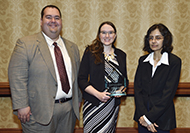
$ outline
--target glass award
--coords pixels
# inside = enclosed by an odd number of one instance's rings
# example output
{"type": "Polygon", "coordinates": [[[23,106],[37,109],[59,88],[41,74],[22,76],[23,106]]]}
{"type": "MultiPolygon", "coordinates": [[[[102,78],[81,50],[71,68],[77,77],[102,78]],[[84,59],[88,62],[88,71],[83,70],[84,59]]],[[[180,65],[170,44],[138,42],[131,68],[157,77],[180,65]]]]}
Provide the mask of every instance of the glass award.
{"type": "Polygon", "coordinates": [[[112,68],[106,71],[105,72],[105,88],[107,88],[107,92],[111,93],[110,94],[109,96],[126,96],[126,92],[125,92],[127,88],[126,83],[126,79],[122,74],[117,68],[107,61],[106,62],[107,64],[105,65],[108,65],[112,68]],[[118,82],[119,81],[121,82],[118,82]]]}
{"type": "Polygon", "coordinates": [[[126,96],[126,92],[125,92],[127,88],[126,87],[126,78],[123,78],[123,83],[106,83],[107,85],[106,84],[107,92],[111,93],[110,94],[109,96],[126,96]]]}

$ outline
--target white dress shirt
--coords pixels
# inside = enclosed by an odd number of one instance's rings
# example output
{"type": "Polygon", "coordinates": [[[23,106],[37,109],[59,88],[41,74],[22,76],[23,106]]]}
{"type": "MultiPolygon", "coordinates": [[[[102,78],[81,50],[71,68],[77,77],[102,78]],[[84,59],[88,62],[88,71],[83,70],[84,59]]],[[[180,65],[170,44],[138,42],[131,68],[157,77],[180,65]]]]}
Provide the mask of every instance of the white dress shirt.
{"type": "Polygon", "coordinates": [[[54,51],[54,46],[53,43],[55,42],[44,33],[42,31],[42,33],[44,36],[49,48],[52,58],[55,70],[58,86],[57,89],[56,97],[55,99],[65,98],[69,98],[72,97],[72,70],[71,61],[66,48],[64,43],[62,39],[59,34],[59,38],[56,42],[60,49],[62,53],[65,65],[66,70],[68,77],[70,88],[69,92],[68,93],[67,95],[62,89],[60,78],[58,70],[56,61],[54,51]]]}

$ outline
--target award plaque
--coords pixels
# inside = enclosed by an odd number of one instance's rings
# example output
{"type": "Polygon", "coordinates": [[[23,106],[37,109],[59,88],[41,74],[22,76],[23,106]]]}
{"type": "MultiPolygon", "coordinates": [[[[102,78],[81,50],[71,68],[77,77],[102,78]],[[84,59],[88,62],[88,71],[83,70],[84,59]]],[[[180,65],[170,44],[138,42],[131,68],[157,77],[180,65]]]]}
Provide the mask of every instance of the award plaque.
{"type": "Polygon", "coordinates": [[[126,87],[126,78],[124,78],[124,84],[122,83],[107,83],[107,92],[112,93],[108,96],[126,96],[126,92],[125,92],[127,88],[126,87]]]}
{"type": "Polygon", "coordinates": [[[105,65],[109,66],[105,72],[105,87],[110,94],[109,96],[125,96],[126,94],[126,92],[125,92],[127,88],[126,83],[126,79],[118,69],[113,65],[106,60],[105,61],[105,65]]]}

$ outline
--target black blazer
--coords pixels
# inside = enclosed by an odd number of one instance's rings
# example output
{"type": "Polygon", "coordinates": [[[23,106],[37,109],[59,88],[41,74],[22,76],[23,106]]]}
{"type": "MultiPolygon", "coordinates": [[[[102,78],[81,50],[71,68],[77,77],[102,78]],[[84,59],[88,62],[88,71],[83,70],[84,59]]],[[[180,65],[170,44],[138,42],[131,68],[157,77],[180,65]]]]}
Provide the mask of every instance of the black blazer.
{"type": "MultiPolygon", "coordinates": [[[[89,50],[86,50],[89,48],[86,48],[86,49],[82,58],[79,70],[78,79],[79,86],[81,90],[83,93],[83,98],[87,100],[93,104],[94,105],[98,106],[100,102],[101,101],[94,96],[86,92],[85,90],[87,86],[91,85],[96,89],[99,91],[103,92],[105,89],[105,75],[104,60],[104,56],[102,53],[101,58],[103,62],[104,63],[94,64],[95,58],[89,50]]],[[[126,55],[122,50],[115,48],[115,52],[113,52],[117,55],[116,57],[119,64],[118,70],[122,73],[125,78],[126,76],[127,86],[128,84],[127,72],[126,67],[126,55]]],[[[116,105],[119,105],[120,103],[120,98],[116,98],[116,105]]]]}
{"type": "Polygon", "coordinates": [[[175,109],[174,106],[173,99],[175,95],[178,85],[180,76],[181,66],[181,59],[175,55],[171,53],[168,53],[168,57],[169,65],[162,64],[158,66],[152,78],[152,65],[148,62],[143,62],[146,58],[149,55],[142,56],[139,60],[139,64],[136,72],[134,84],[135,97],[135,101],[136,107],[134,118],[135,121],[138,121],[141,116],[145,115],[152,123],[156,123],[159,127],[158,129],[165,130],[170,130],[176,127],[175,109]],[[147,109],[148,107],[149,111],[147,109]]]}

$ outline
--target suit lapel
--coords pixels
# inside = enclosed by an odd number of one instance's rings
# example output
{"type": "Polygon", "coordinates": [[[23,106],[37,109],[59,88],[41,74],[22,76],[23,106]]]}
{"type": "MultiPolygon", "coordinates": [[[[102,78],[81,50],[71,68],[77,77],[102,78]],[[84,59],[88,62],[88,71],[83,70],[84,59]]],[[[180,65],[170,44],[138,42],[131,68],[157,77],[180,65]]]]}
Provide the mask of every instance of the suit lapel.
{"type": "Polygon", "coordinates": [[[164,64],[160,64],[162,65],[158,66],[154,74],[154,75],[155,80],[158,76],[159,79],[161,75],[162,76],[165,75],[167,71],[170,71],[168,70],[169,66],[164,64]]]}
{"type": "Polygon", "coordinates": [[[51,74],[56,81],[56,77],[55,70],[52,58],[47,44],[44,37],[43,36],[41,32],[38,34],[37,42],[38,42],[39,49],[44,60],[44,61],[46,64],[51,74]]]}
{"type": "Polygon", "coordinates": [[[144,62],[145,66],[145,69],[147,76],[151,78],[152,76],[152,65],[148,62],[144,62]]]}

